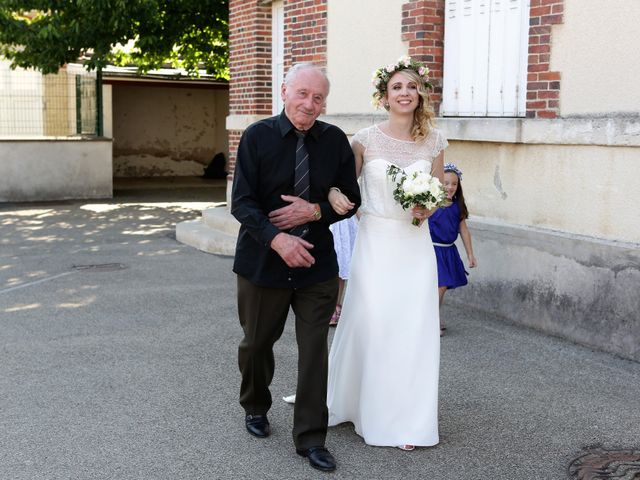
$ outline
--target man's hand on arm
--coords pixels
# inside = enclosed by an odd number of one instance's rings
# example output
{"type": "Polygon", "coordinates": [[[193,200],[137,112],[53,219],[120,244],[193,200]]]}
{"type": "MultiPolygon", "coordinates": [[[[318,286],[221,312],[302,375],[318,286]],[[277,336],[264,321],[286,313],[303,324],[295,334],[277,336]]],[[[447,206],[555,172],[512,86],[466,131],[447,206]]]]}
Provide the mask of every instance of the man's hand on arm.
{"type": "Polygon", "coordinates": [[[298,267],[311,267],[315,262],[315,260],[308,250],[313,248],[313,244],[310,243],[301,238],[282,232],[275,236],[271,242],[271,247],[285,262],[288,266],[293,268],[298,267]]]}
{"type": "Polygon", "coordinates": [[[304,224],[319,219],[319,205],[311,203],[297,196],[292,196],[282,195],[281,198],[285,201],[290,202],[289,205],[273,211],[269,213],[269,221],[280,230],[288,230],[296,226],[304,224]]]}

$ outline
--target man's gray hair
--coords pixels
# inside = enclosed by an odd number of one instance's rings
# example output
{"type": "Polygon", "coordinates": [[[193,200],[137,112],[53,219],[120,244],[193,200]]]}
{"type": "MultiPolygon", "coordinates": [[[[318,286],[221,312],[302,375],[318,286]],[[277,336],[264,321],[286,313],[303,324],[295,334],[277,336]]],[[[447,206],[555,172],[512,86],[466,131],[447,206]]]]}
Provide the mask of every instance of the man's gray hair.
{"type": "Polygon", "coordinates": [[[327,94],[329,93],[330,87],[330,82],[325,72],[321,68],[314,64],[309,62],[302,62],[294,65],[290,68],[285,76],[283,84],[289,86],[295,77],[298,73],[304,70],[314,70],[322,75],[327,85],[327,94]]]}

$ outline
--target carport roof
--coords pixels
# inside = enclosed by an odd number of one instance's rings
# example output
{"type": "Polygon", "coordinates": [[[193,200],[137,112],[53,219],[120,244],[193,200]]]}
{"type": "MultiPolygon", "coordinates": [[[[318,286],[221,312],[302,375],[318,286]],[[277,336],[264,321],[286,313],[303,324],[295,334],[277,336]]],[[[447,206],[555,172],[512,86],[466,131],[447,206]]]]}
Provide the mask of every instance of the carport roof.
{"type": "Polygon", "coordinates": [[[136,67],[121,67],[109,65],[102,70],[103,79],[104,83],[135,83],[156,84],[166,86],[170,85],[199,86],[210,88],[228,88],[228,80],[220,79],[208,74],[203,70],[199,71],[200,77],[189,76],[186,71],[182,69],[164,68],[150,71],[143,75],[139,74],[136,67]]]}

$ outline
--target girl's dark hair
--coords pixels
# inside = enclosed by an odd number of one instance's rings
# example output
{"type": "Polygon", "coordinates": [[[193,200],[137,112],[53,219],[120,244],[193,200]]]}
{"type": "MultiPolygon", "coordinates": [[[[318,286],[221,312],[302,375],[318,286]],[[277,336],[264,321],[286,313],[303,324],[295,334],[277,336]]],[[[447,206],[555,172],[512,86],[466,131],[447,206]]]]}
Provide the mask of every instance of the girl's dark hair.
{"type": "MultiPolygon", "coordinates": [[[[461,184],[461,180],[458,176],[458,182],[457,189],[452,199],[457,202],[459,207],[460,213],[460,221],[464,220],[468,218],[469,214],[464,198],[463,191],[461,184]]],[[[450,170],[451,173],[458,174],[451,170],[450,170]]]]}

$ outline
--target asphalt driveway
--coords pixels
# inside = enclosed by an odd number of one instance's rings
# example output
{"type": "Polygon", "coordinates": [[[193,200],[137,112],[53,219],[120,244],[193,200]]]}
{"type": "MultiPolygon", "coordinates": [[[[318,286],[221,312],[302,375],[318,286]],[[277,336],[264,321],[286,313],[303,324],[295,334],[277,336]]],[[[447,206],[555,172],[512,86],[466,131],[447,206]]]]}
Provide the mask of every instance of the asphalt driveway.
{"type": "Polygon", "coordinates": [[[276,399],[270,415],[274,435],[262,441],[244,432],[242,411],[237,402],[239,378],[235,353],[241,332],[236,319],[235,284],[230,258],[203,253],[175,241],[175,222],[196,217],[202,208],[224,201],[224,187],[124,189],[113,200],[0,206],[0,479],[303,479],[327,477],[350,479],[496,479],[528,480],[579,478],[569,474],[570,463],[589,449],[640,449],[640,365],[517,326],[464,306],[447,305],[443,311],[449,328],[443,340],[440,394],[440,445],[411,452],[366,446],[348,424],[330,430],[327,445],[340,463],[334,475],[315,472],[295,452],[291,438],[292,408],[279,398],[295,391],[296,351],[291,321],[276,349],[277,368],[272,391],[276,399]]]}

